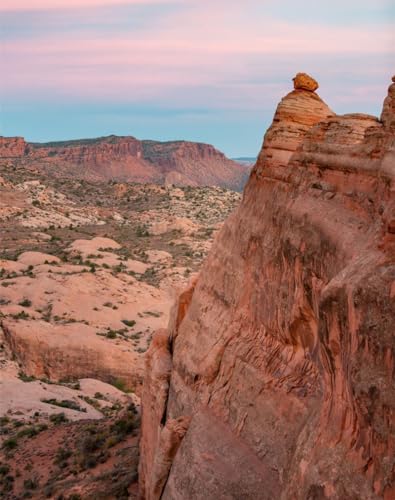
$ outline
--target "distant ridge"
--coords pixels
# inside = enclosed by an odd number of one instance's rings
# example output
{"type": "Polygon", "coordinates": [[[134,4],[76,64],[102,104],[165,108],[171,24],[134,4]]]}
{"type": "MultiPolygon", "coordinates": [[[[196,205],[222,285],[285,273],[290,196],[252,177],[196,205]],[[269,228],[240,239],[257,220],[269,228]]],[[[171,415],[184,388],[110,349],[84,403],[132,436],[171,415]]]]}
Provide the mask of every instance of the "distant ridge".
{"type": "Polygon", "coordinates": [[[162,142],[150,140],[140,140],[132,136],[119,136],[111,135],[105,137],[89,138],[61,141],[53,141],[44,143],[28,142],[21,137],[0,137],[0,158],[21,162],[28,167],[33,167],[57,176],[81,178],[93,180],[116,180],[142,183],[151,182],[161,184],[200,186],[217,186],[238,191],[242,190],[247,180],[249,172],[241,163],[231,160],[213,146],[208,144],[179,140],[162,142]]]}
{"type": "Polygon", "coordinates": [[[240,164],[248,166],[253,166],[255,163],[257,159],[257,157],[256,156],[252,157],[249,157],[245,156],[247,157],[242,157],[232,158],[232,160],[240,164]]]}

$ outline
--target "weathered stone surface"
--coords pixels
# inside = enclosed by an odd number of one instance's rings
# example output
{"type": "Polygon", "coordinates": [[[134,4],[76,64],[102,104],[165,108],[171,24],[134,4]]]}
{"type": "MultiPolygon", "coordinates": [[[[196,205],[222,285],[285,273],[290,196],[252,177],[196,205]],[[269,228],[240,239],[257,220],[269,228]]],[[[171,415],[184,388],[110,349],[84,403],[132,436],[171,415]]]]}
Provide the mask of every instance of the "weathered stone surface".
{"type": "Polygon", "coordinates": [[[394,111],[387,97],[381,122],[365,115],[335,116],[315,94],[298,90],[291,93],[279,104],[272,127],[268,130],[261,153],[244,192],[242,204],[224,224],[193,288],[174,310],[164,356],[171,369],[168,399],[162,392],[160,418],[151,404],[156,392],[156,376],[148,371],[143,393],[143,422],[141,446],[141,495],[151,499],[211,498],[310,499],[393,498],[395,461],[394,407],[395,237],[392,229],[395,218],[395,138],[392,127],[394,111]],[[179,447],[162,490],[152,494],[152,486],[157,479],[153,463],[162,450],[158,435],[171,420],[189,416],[192,420],[179,447]]]}
{"type": "Polygon", "coordinates": [[[91,377],[108,382],[112,382],[122,380],[127,388],[135,390],[142,378],[142,362],[137,353],[132,353],[126,350],[122,350],[107,342],[102,337],[98,336],[91,326],[82,324],[54,325],[41,321],[18,322],[10,320],[3,320],[1,324],[6,340],[23,371],[38,378],[48,379],[53,381],[70,380],[87,377],[91,377]]]}
{"type": "Polygon", "coordinates": [[[381,120],[385,126],[385,127],[390,129],[392,133],[395,133],[395,77],[393,77],[394,83],[391,84],[388,90],[388,95],[384,102],[383,110],[381,116],[381,120]]]}
{"type": "Polygon", "coordinates": [[[297,89],[305,90],[313,92],[318,89],[319,86],[317,81],[309,75],[305,73],[297,73],[295,77],[293,79],[294,84],[294,88],[297,89]]]}
{"type": "Polygon", "coordinates": [[[259,156],[257,164],[263,165],[263,157],[270,161],[270,165],[274,167],[282,167],[287,165],[292,155],[296,150],[311,127],[317,123],[329,117],[334,116],[334,114],[330,109],[320,98],[317,94],[310,92],[294,90],[282,99],[278,106],[271,126],[268,130],[265,136],[265,140],[259,156]]]}
{"type": "Polygon", "coordinates": [[[152,498],[151,493],[159,481],[157,477],[153,472],[155,457],[158,451],[159,446],[162,423],[165,418],[166,406],[168,396],[170,377],[172,365],[171,354],[169,350],[169,343],[168,332],[165,330],[159,330],[154,336],[149,350],[146,355],[146,372],[147,382],[143,388],[143,396],[145,403],[141,431],[146,436],[150,436],[150,439],[146,439],[141,442],[141,450],[146,460],[140,462],[139,467],[139,473],[140,483],[147,498],[152,498]]]}
{"type": "Polygon", "coordinates": [[[0,136],[0,158],[9,158],[22,157],[28,153],[29,147],[25,140],[21,137],[6,137],[0,136]]]}

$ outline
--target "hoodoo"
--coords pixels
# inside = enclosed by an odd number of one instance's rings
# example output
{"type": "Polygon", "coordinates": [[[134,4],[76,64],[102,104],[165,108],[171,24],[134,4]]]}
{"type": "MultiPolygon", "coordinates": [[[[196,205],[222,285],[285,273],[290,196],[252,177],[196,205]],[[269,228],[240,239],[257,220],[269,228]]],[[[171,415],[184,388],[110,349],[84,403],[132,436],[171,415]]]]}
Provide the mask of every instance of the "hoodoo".
{"type": "Polygon", "coordinates": [[[149,348],[143,396],[140,478],[141,495],[147,499],[241,498],[246,499],[391,499],[395,497],[394,370],[395,280],[395,83],[390,86],[380,120],[363,114],[335,115],[315,92],[318,85],[309,75],[299,74],[294,79],[295,89],[281,101],[245,190],[242,203],[223,226],[196,282],[177,299],[168,330],[159,332],[149,348]]]}

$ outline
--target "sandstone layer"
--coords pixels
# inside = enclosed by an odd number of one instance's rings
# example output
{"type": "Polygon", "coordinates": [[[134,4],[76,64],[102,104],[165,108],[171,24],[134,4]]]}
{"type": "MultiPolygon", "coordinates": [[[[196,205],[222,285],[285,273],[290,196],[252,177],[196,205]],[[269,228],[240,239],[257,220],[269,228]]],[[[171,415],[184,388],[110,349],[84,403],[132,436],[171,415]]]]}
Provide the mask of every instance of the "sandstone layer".
{"type": "Polygon", "coordinates": [[[107,180],[112,179],[142,183],[150,182],[188,186],[219,186],[239,191],[243,188],[248,177],[249,169],[227,158],[224,154],[208,144],[180,141],[159,142],[146,140],[142,141],[130,136],[123,137],[109,136],[95,139],[91,139],[46,143],[29,143],[20,137],[0,137],[0,159],[20,160],[30,168],[36,168],[53,175],[94,180],[107,180]]]}
{"type": "Polygon", "coordinates": [[[264,499],[391,499],[395,497],[394,370],[395,284],[395,83],[390,86],[380,121],[367,115],[336,116],[314,91],[297,88],[281,101],[247,185],[241,205],[224,224],[197,279],[179,299],[173,311],[167,332],[162,330],[153,341],[147,355],[147,372],[143,390],[140,477],[141,496],[148,499],[223,498],[264,499]]]}

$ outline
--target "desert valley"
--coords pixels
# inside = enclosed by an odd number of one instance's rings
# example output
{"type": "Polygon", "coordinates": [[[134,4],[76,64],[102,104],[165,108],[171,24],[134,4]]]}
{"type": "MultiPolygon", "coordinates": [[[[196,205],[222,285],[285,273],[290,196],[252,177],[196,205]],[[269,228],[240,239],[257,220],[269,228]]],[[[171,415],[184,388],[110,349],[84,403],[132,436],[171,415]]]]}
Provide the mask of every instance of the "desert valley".
{"type": "MultiPolygon", "coordinates": [[[[186,186],[173,186],[163,177],[150,178],[152,169],[140,165],[128,148],[120,152],[124,140],[116,138],[98,140],[91,146],[65,145],[66,158],[42,155],[37,159],[25,152],[29,148],[21,138],[2,138],[0,153],[0,230],[1,244],[0,267],[1,361],[0,369],[1,417],[1,490],[3,497],[59,498],[67,490],[66,498],[126,498],[136,490],[141,386],[144,374],[144,356],[156,330],[167,326],[170,310],[177,294],[192,279],[211,246],[212,240],[223,221],[240,201],[240,193],[220,187],[204,187],[192,176],[187,178],[189,168],[211,180],[212,171],[220,172],[218,157],[229,174],[221,179],[223,184],[242,183],[249,170],[228,160],[207,145],[183,144],[184,152],[181,158],[186,186]],[[121,181],[126,171],[129,182],[121,181]],[[118,176],[113,170],[118,167],[122,171],[118,176]]],[[[175,168],[165,157],[158,161],[157,170],[175,168]]]]}

